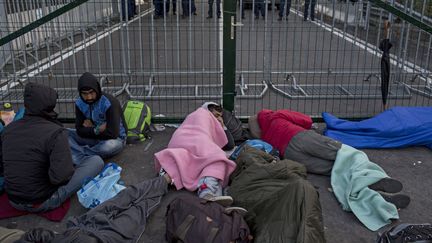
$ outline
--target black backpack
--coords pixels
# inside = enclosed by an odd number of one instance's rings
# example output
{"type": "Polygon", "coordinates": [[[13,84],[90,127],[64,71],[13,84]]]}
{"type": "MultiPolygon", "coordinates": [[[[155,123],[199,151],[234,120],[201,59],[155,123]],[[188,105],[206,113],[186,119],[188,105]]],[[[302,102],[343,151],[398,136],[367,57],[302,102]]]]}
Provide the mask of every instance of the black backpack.
{"type": "Polygon", "coordinates": [[[432,224],[410,224],[404,223],[406,224],[400,224],[378,235],[376,243],[432,243],[432,224]]]}
{"type": "Polygon", "coordinates": [[[238,145],[251,138],[249,132],[245,129],[243,128],[242,123],[234,114],[226,110],[223,110],[223,121],[228,130],[231,134],[236,144],[237,145],[238,145]]]}
{"type": "Polygon", "coordinates": [[[224,207],[214,202],[208,202],[190,193],[185,195],[181,195],[169,204],[167,213],[166,232],[167,241],[171,243],[177,242],[188,243],[217,243],[221,242],[226,243],[232,242],[241,243],[246,243],[251,241],[250,232],[248,226],[240,214],[234,211],[229,214],[224,213],[224,207]]]}

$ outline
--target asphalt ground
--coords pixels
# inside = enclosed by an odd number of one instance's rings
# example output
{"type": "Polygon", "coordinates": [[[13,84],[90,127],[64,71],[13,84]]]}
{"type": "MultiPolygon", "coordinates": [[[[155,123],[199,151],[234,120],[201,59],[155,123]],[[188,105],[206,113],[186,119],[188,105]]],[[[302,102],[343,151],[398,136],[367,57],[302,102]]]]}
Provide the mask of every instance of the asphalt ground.
{"type": "MultiPolygon", "coordinates": [[[[429,176],[432,169],[432,151],[424,147],[412,147],[401,149],[369,149],[365,150],[371,161],[377,163],[392,177],[401,181],[404,187],[402,193],[409,195],[411,199],[410,205],[405,209],[399,210],[400,219],[379,230],[379,232],[398,223],[431,223],[432,217],[431,205],[432,189],[432,181],[429,176]]],[[[326,238],[328,243],[339,242],[374,242],[378,232],[373,232],[364,227],[353,214],[342,210],[330,189],[330,178],[325,176],[308,175],[308,179],[313,183],[320,195],[326,238]]],[[[108,160],[116,162],[123,168],[122,177],[126,184],[130,185],[157,176],[154,167],[154,154],[166,147],[175,129],[167,127],[164,131],[152,132],[152,139],[144,143],[135,145],[129,145],[118,155],[108,160]]],[[[68,217],[82,214],[87,211],[79,203],[76,196],[72,196],[71,207],[64,220],[59,223],[51,222],[39,216],[29,215],[0,220],[0,226],[26,230],[37,227],[45,227],[60,232],[64,229],[68,217]]],[[[164,198],[160,206],[149,218],[147,228],[139,242],[145,242],[160,243],[165,242],[165,219],[166,207],[173,198],[180,193],[189,193],[184,191],[175,191],[171,190],[164,198]]]]}

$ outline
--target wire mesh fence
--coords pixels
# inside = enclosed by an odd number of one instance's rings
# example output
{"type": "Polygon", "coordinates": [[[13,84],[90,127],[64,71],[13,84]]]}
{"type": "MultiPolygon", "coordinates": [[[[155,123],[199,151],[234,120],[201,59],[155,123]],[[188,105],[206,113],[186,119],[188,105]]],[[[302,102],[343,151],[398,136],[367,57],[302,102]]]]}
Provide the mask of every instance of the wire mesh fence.
{"type": "MultiPolygon", "coordinates": [[[[74,114],[73,102],[78,96],[76,86],[78,78],[83,72],[90,71],[100,78],[104,91],[116,95],[120,100],[137,99],[146,101],[156,115],[177,118],[183,118],[205,101],[211,100],[221,102],[223,97],[224,69],[229,65],[235,65],[235,110],[239,116],[249,116],[264,108],[274,109],[289,108],[317,117],[324,111],[347,117],[364,117],[374,115],[382,110],[381,93],[381,52],[378,45],[384,37],[383,24],[385,20],[390,20],[391,68],[388,102],[390,106],[431,106],[431,33],[402,18],[374,5],[371,1],[283,0],[238,0],[235,11],[224,9],[218,10],[218,1],[204,1],[182,0],[168,2],[164,0],[146,1],[116,0],[82,0],[78,7],[72,8],[20,36],[1,45],[0,56],[1,101],[22,105],[22,87],[27,82],[43,83],[56,88],[59,93],[58,111],[63,118],[72,118],[74,114]],[[224,41],[235,39],[233,48],[224,48],[224,41]],[[224,61],[223,55],[232,55],[236,58],[232,63],[224,61]],[[222,19],[235,12],[236,18],[222,19]],[[307,18],[305,22],[305,6],[308,6],[307,18]]],[[[24,27],[79,1],[65,0],[27,0],[18,2],[10,0],[0,2],[0,39],[24,27]]],[[[427,0],[390,0],[386,2],[429,27],[432,22],[432,3],[427,0]]]]}

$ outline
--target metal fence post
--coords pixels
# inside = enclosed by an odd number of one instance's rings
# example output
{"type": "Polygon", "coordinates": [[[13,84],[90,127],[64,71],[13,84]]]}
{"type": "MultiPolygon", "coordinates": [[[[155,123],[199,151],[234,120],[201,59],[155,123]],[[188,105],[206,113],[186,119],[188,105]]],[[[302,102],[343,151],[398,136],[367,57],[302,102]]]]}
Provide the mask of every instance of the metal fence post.
{"type": "MultiPolygon", "coordinates": [[[[8,33],[9,31],[7,25],[7,14],[6,7],[4,1],[1,1],[0,4],[0,38],[1,38],[5,37],[1,34],[4,33],[8,33]]],[[[5,45],[1,47],[0,52],[0,71],[2,68],[5,64],[8,58],[11,54],[11,52],[10,43],[9,45],[5,45]]],[[[1,72],[0,74],[0,78],[2,78],[1,72]]]]}
{"type": "Polygon", "coordinates": [[[236,50],[236,35],[235,31],[236,23],[236,0],[228,0],[223,2],[223,98],[223,107],[230,111],[234,111],[235,89],[236,50]]]}

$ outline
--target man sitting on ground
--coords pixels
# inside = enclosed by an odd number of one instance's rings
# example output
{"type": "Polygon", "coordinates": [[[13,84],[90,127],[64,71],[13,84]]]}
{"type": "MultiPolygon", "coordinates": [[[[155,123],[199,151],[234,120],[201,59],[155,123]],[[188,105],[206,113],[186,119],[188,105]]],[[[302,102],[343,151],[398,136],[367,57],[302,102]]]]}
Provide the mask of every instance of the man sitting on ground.
{"type": "Polygon", "coordinates": [[[119,102],[116,98],[109,94],[102,92],[101,87],[97,79],[93,74],[86,72],[78,79],[78,90],[81,97],[75,101],[76,118],[75,123],[76,131],[71,129],[69,135],[69,141],[71,148],[74,161],[81,161],[85,156],[98,155],[105,159],[113,156],[121,151],[125,145],[126,131],[123,125],[122,110],[119,102]]]}
{"type": "Polygon", "coordinates": [[[82,181],[86,178],[96,176],[103,168],[103,161],[97,156],[88,157],[84,160],[77,163],[73,163],[68,142],[68,132],[57,119],[57,114],[54,110],[56,104],[57,94],[54,89],[34,83],[30,83],[25,86],[24,97],[25,114],[23,118],[8,125],[2,135],[3,162],[5,182],[5,190],[13,207],[17,209],[32,212],[43,212],[57,208],[68,198],[80,188],[82,181]]]}

